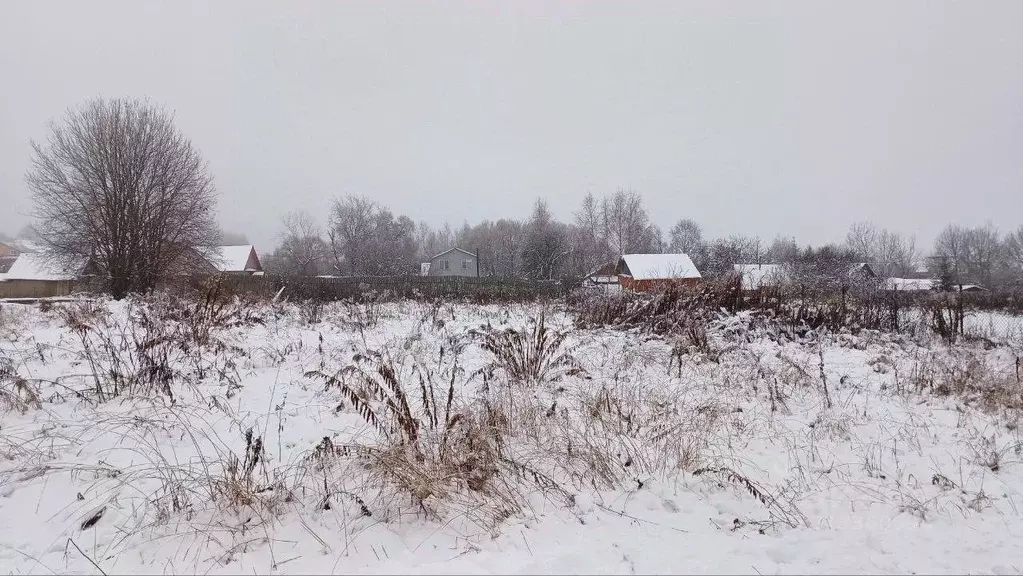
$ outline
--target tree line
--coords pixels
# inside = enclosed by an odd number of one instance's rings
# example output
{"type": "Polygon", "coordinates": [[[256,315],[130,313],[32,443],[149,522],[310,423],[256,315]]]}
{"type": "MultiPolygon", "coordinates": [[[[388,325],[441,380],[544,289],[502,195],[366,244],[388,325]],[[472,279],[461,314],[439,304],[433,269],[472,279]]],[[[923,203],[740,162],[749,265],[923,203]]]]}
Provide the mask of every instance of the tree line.
{"type": "MultiPolygon", "coordinates": [[[[990,224],[977,227],[947,226],[929,251],[920,250],[914,239],[861,222],[852,224],[843,243],[800,247],[792,237],[778,236],[768,243],[754,236],[735,234],[708,240],[696,220],[680,218],[665,234],[652,220],[639,192],[622,188],[601,197],[586,194],[567,222],[559,220],[540,197],[525,220],[507,218],[437,228],[414,220],[362,195],[337,197],[323,226],[306,211],[285,214],[279,245],[262,259],[267,272],[296,275],[399,276],[419,274],[420,264],[453,246],[478,253],[481,276],[546,280],[581,277],[627,253],[687,253],[706,277],[729,273],[735,264],[794,264],[794,269],[828,275],[854,262],[868,262],[883,276],[912,276],[925,267],[932,276],[951,282],[974,282],[992,286],[1019,286],[1023,275],[1023,227],[1004,236],[990,224]]],[[[63,122],[52,122],[46,142],[32,144],[34,155],[26,178],[35,210],[31,233],[52,260],[64,262],[89,261],[94,274],[107,279],[114,296],[151,289],[159,277],[187,265],[187,260],[228,239],[216,222],[216,190],[208,166],[197,149],[174,126],[172,114],[146,100],[96,99],[67,112],[63,122]]]]}
{"type": "Polygon", "coordinates": [[[544,199],[537,199],[528,219],[485,220],[474,225],[466,223],[454,230],[447,224],[437,229],[422,221],[417,223],[363,196],[348,196],[334,200],[325,231],[304,211],[291,212],[283,218],[284,232],[279,246],[263,260],[268,269],[285,274],[312,275],[393,276],[418,274],[419,264],[454,246],[479,254],[481,276],[542,279],[580,278],[625,253],[687,253],[705,276],[719,276],[733,270],[735,264],[791,264],[794,270],[847,269],[852,263],[867,262],[880,277],[931,277],[995,287],[1017,286],[1023,278],[1023,227],[1003,236],[991,223],[974,228],[950,224],[941,232],[930,251],[919,248],[914,237],[879,228],[866,221],[852,223],[842,243],[800,247],[793,237],[779,236],[768,243],[757,237],[737,234],[707,240],[699,223],[691,219],[679,219],[665,235],[651,219],[639,192],[623,189],[599,198],[587,193],[569,223],[556,219],[544,199]]]}

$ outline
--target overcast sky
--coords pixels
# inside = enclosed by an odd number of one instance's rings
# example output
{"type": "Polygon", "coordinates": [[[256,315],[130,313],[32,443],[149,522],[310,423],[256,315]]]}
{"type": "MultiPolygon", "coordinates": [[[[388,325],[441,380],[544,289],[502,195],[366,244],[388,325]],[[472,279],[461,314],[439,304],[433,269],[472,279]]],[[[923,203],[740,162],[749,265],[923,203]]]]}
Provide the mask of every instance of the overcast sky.
{"type": "Polygon", "coordinates": [[[865,219],[912,234],[928,244],[948,221],[972,226],[990,219],[1004,231],[1023,224],[1023,2],[619,2],[463,2],[47,2],[22,0],[0,2],[0,231],[13,233],[29,221],[30,203],[24,177],[30,158],[29,139],[45,138],[47,121],[93,96],[147,96],[175,111],[178,125],[208,159],[221,194],[220,221],[227,230],[243,232],[264,251],[275,244],[282,212],[302,207],[324,220],[332,197],[356,192],[431,225],[527,216],[535,196],[545,196],[558,216],[568,221],[587,191],[599,195],[626,186],[642,193],[656,223],[666,230],[677,218],[695,218],[711,237],[737,231],[770,239],[781,231],[806,244],[841,239],[852,220],[865,219]]]}

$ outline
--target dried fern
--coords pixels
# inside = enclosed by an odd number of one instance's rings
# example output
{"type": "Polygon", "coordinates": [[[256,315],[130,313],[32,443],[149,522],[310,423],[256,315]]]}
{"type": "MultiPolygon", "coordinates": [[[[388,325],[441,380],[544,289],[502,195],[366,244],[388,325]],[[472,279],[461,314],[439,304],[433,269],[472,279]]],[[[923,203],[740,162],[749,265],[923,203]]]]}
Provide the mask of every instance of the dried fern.
{"type": "Polygon", "coordinates": [[[562,377],[584,374],[584,370],[574,356],[563,348],[568,333],[551,330],[546,325],[545,315],[542,311],[537,321],[531,321],[531,329],[525,330],[508,329],[501,331],[490,331],[483,334],[483,348],[492,354],[495,359],[480,371],[491,374],[495,369],[503,370],[511,380],[526,384],[537,384],[559,381],[562,377]]]}

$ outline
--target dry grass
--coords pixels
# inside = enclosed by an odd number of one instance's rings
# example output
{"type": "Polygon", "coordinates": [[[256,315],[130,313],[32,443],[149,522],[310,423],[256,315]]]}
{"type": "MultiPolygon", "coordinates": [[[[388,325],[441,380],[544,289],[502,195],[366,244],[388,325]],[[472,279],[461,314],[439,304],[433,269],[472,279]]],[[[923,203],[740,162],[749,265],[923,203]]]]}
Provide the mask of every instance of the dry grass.
{"type": "MultiPolygon", "coordinates": [[[[671,335],[600,339],[603,349],[550,327],[544,313],[522,329],[467,331],[457,309],[440,303],[397,313],[414,315],[412,333],[384,341],[370,328],[395,310],[368,303],[331,306],[279,305],[265,310],[280,317],[266,325],[265,364],[281,370],[320,365],[303,375],[322,384],[324,396],[344,424],[312,446],[300,443],[285,463],[261,426],[231,420],[231,442],[215,435],[226,425],[203,421],[225,405],[162,402],[225,371],[246,352],[224,345],[224,333],[250,315],[229,311],[238,301],[214,294],[189,307],[157,298],[116,318],[101,306],[81,304],[57,311],[79,341],[93,380],[90,397],[131,401],[159,398],[160,415],[105,420],[89,432],[127,438],[136,457],[132,464],[67,465],[108,491],[137,492],[148,505],[144,512],[152,522],[256,517],[266,523],[294,510],[337,510],[345,523],[392,521],[410,513],[446,521],[456,515],[490,528],[527,509],[534,493],[568,504],[582,491],[618,490],[631,495],[651,480],[695,475],[709,489],[735,487],[754,498],[777,526],[806,526],[794,494],[808,494],[828,482],[818,470],[820,446],[844,446],[856,441],[856,413],[843,404],[850,385],[824,365],[824,346],[835,346],[832,337],[797,340],[787,348],[759,346],[783,322],[752,314],[709,321],[693,296],[678,293],[624,305],[614,325],[632,328],[645,321],[651,332],[671,335]],[[741,451],[749,442],[797,442],[806,443],[815,463],[777,475],[742,459],[741,451]],[[339,323],[359,332],[323,343],[339,323]],[[802,417],[807,404],[829,406],[814,419],[802,417]],[[481,346],[485,356],[469,359],[463,353],[467,346],[481,346]],[[321,324],[318,347],[309,337],[309,323],[321,324]]],[[[962,398],[966,404],[999,411],[1023,408],[1023,389],[1015,373],[997,371],[976,350],[943,348],[920,361],[905,390],[962,398]]],[[[971,463],[995,473],[1019,458],[1018,445],[990,436],[971,440],[971,463]]],[[[20,380],[0,363],[0,405],[21,412],[43,404],[32,383],[20,380]]],[[[28,475],[43,441],[31,440],[8,448],[27,464],[18,471],[28,475]]],[[[870,482],[888,472],[890,463],[861,460],[870,482]]],[[[905,509],[921,516],[930,504],[906,490],[905,509]]],[[[473,320],[509,319],[510,310],[470,311],[473,320]]],[[[899,368],[894,351],[884,364],[899,368]]],[[[43,474],[65,470],[51,465],[43,474]]],[[[747,519],[737,524],[766,525],[747,519]]]]}
{"type": "Polygon", "coordinates": [[[22,413],[26,413],[31,409],[42,409],[42,403],[38,391],[26,380],[18,375],[13,362],[5,356],[0,356],[0,410],[6,411],[15,410],[22,413]]]}
{"type": "Polygon", "coordinates": [[[570,350],[565,350],[566,332],[551,330],[546,323],[546,314],[542,311],[538,319],[530,319],[528,328],[520,330],[510,328],[500,331],[492,330],[482,333],[482,347],[493,355],[493,360],[481,370],[489,378],[497,370],[503,371],[510,380],[527,385],[540,385],[558,381],[567,376],[581,375],[585,372],[570,350]]]}

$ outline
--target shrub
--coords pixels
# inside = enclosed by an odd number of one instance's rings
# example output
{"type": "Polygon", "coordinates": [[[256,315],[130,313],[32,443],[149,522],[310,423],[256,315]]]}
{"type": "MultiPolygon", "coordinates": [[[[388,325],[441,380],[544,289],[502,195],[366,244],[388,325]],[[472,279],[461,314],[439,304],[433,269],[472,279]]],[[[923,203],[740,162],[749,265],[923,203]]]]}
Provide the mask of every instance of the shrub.
{"type": "Polygon", "coordinates": [[[563,349],[568,333],[549,329],[546,324],[545,313],[541,312],[538,320],[530,319],[529,328],[523,330],[507,329],[500,331],[493,330],[483,333],[483,348],[493,355],[493,360],[482,369],[488,376],[496,369],[503,370],[511,380],[521,383],[531,385],[554,382],[566,376],[582,374],[584,371],[571,352],[563,349]]]}
{"type": "Polygon", "coordinates": [[[503,520],[521,505],[515,492],[495,479],[503,464],[501,426],[502,417],[484,402],[465,406],[456,390],[457,358],[446,372],[446,386],[434,386],[434,373],[417,367],[414,372],[419,375],[420,396],[418,409],[413,407],[414,402],[404,390],[399,368],[391,358],[379,353],[359,354],[353,363],[331,374],[313,370],[305,375],[323,382],[326,390],[336,390],[341,396],[339,410],[349,406],[379,433],[380,441],[374,444],[352,445],[336,445],[326,436],[310,457],[324,467],[336,458],[359,458],[379,480],[376,484],[389,485],[410,496],[425,510],[428,501],[446,501],[460,494],[475,494],[489,523],[503,520]]]}

